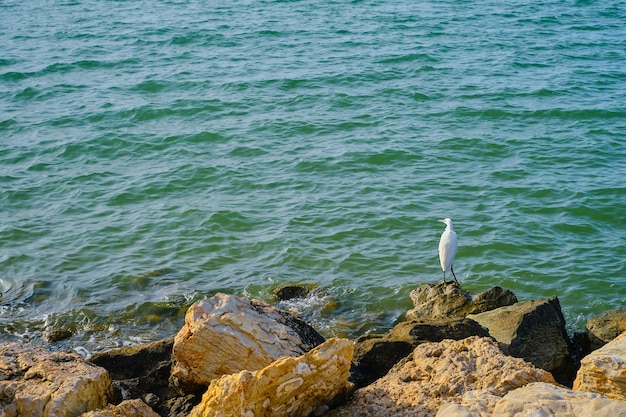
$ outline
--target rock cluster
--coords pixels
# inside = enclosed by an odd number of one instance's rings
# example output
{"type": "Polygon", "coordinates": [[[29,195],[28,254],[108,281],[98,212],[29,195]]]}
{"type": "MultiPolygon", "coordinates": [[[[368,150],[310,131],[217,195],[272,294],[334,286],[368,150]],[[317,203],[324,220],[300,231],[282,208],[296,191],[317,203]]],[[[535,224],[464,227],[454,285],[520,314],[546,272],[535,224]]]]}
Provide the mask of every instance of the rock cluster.
{"type": "Polygon", "coordinates": [[[480,390],[492,395],[501,396],[512,390],[537,381],[554,383],[553,377],[548,373],[520,359],[507,356],[500,351],[497,344],[490,339],[473,336],[459,341],[447,340],[436,343],[425,343],[417,347],[408,358],[397,365],[385,376],[372,384],[355,392],[349,403],[329,415],[333,417],[363,417],[420,416],[435,415],[444,402],[459,398],[466,392],[480,390]]]}
{"type": "Polygon", "coordinates": [[[77,355],[58,352],[50,352],[40,347],[24,345],[17,343],[2,343],[0,347],[0,415],[5,417],[24,416],[63,417],[75,417],[85,412],[106,406],[112,394],[111,378],[106,370],[89,363],[77,355]]]}
{"type": "MultiPolygon", "coordinates": [[[[174,338],[97,354],[88,362],[73,354],[51,352],[39,347],[13,343],[0,344],[0,416],[126,417],[291,416],[387,416],[480,417],[541,415],[550,417],[617,416],[626,417],[626,331],[622,335],[625,310],[612,312],[588,324],[585,334],[578,334],[586,349],[574,349],[567,333],[558,298],[517,302],[515,294],[497,287],[480,294],[469,293],[453,283],[425,284],[410,293],[415,307],[387,334],[363,336],[354,342],[344,339],[325,340],[310,326],[295,316],[263,302],[222,294],[198,302],[188,309],[184,326],[174,338]],[[597,349],[583,359],[572,390],[562,385],[571,385],[576,371],[575,352],[583,352],[593,345],[597,349]]],[[[290,288],[285,296],[298,297],[301,292],[290,288]]]]}

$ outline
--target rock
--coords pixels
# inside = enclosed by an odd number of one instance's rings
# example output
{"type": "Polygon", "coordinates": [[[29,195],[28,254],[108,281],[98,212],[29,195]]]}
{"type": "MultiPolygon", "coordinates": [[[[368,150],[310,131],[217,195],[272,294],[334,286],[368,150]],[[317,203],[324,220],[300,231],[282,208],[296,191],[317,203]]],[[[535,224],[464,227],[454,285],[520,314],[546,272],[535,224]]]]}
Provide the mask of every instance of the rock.
{"type": "Polygon", "coordinates": [[[453,400],[458,402],[465,393],[474,390],[481,390],[491,395],[502,396],[512,390],[535,381],[554,383],[552,375],[518,358],[514,358],[503,354],[492,339],[473,336],[459,341],[447,340],[436,343],[425,343],[420,345],[405,359],[392,368],[389,373],[372,384],[356,391],[350,401],[345,405],[329,412],[328,417],[396,417],[433,416],[444,402],[453,400]]]}
{"type": "Polygon", "coordinates": [[[74,333],[72,329],[64,328],[48,328],[43,332],[42,337],[45,341],[49,343],[53,343],[68,339],[72,337],[74,333]]]}
{"type": "Polygon", "coordinates": [[[299,356],[323,342],[324,338],[311,327],[294,315],[262,302],[220,293],[210,298],[196,302],[189,309],[185,317],[185,325],[174,338],[173,353],[172,381],[182,392],[191,393],[207,387],[212,380],[224,375],[238,372],[245,369],[250,371],[262,369],[277,359],[286,356],[299,356]]]}
{"type": "Polygon", "coordinates": [[[407,320],[423,318],[458,317],[465,317],[469,314],[476,314],[516,303],[517,299],[514,293],[496,286],[480,294],[471,293],[461,289],[457,283],[446,282],[437,284],[424,284],[412,291],[410,297],[415,307],[406,314],[407,320]]]}
{"type": "Polygon", "coordinates": [[[142,401],[138,399],[133,400],[126,400],[117,405],[110,405],[103,409],[82,414],[81,417],[158,417],[160,416],[142,401]]]}
{"type": "Polygon", "coordinates": [[[582,360],[573,386],[574,390],[596,392],[613,399],[626,401],[626,331],[601,348],[593,352],[582,360]]]}
{"type": "Polygon", "coordinates": [[[570,387],[576,371],[571,342],[565,328],[565,322],[558,299],[554,298],[520,302],[510,306],[503,307],[487,312],[467,316],[489,330],[490,335],[496,339],[503,352],[512,356],[522,358],[536,366],[552,373],[557,382],[570,387]]]}
{"type": "Polygon", "coordinates": [[[167,417],[187,417],[193,408],[199,403],[200,399],[198,396],[192,394],[181,397],[174,397],[163,402],[158,406],[157,410],[160,416],[167,417]]]}
{"type": "Polygon", "coordinates": [[[382,337],[372,338],[361,338],[357,340],[355,350],[353,375],[359,375],[353,381],[359,387],[366,385],[383,376],[399,361],[411,353],[419,344],[427,342],[437,342],[447,339],[459,340],[472,336],[488,336],[488,332],[475,321],[464,318],[443,318],[428,320],[424,319],[401,322],[397,325],[387,334],[382,337]]]}
{"type": "Polygon", "coordinates": [[[283,301],[290,300],[296,298],[306,298],[312,288],[311,286],[299,285],[284,285],[275,290],[276,301],[283,301]]]}
{"type": "Polygon", "coordinates": [[[585,330],[589,338],[590,346],[590,350],[595,350],[601,347],[615,338],[626,330],[626,309],[618,309],[606,312],[598,316],[591,317],[587,322],[585,330]]]}
{"type": "Polygon", "coordinates": [[[414,349],[411,342],[403,340],[390,340],[383,337],[379,337],[371,338],[363,337],[356,340],[351,380],[358,388],[368,385],[377,379],[383,376],[399,361],[411,353],[414,349]]]}
{"type": "Polygon", "coordinates": [[[258,371],[243,371],[230,375],[225,375],[218,379],[212,381],[200,404],[193,409],[189,417],[253,416],[258,417],[296,417],[307,416],[316,411],[323,412],[330,401],[338,395],[343,395],[353,386],[348,382],[349,370],[354,348],[353,342],[345,339],[331,339],[300,357],[285,357],[258,371]]]}
{"type": "Polygon", "coordinates": [[[618,401],[593,393],[575,391],[554,385],[541,382],[535,382],[509,392],[502,398],[478,391],[468,392],[462,399],[461,403],[445,403],[439,410],[435,417],[473,417],[477,416],[486,417],[513,417],[530,416],[553,417],[626,417],[626,403],[618,401]]]}
{"type": "Polygon", "coordinates": [[[48,351],[40,347],[14,343],[2,343],[0,347],[0,415],[7,417],[20,416],[71,417],[78,416],[84,412],[93,410],[106,406],[112,392],[110,376],[106,370],[91,364],[75,354],[48,351]]]}
{"type": "MultiPolygon", "coordinates": [[[[171,357],[173,345],[173,337],[164,340],[116,349],[96,354],[89,359],[90,362],[107,369],[114,383],[115,398],[114,402],[131,399],[142,398],[149,394],[165,399],[173,397],[175,393],[169,389],[168,382],[171,369],[171,357]]],[[[150,396],[151,401],[154,402],[154,397],[150,396]]]]}

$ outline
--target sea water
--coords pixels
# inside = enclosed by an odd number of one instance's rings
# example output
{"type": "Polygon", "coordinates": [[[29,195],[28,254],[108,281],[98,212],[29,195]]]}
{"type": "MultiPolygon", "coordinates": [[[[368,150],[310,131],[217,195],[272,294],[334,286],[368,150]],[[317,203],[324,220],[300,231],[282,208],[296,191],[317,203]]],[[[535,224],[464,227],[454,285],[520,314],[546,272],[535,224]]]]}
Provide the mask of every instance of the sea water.
{"type": "Polygon", "coordinates": [[[476,293],[497,285],[513,290],[521,300],[558,296],[570,331],[583,329],[587,317],[626,306],[626,1],[434,1],[384,0],[362,1],[172,1],[32,0],[0,3],[0,340],[38,341],[66,339],[52,346],[87,353],[173,335],[181,327],[185,309],[196,300],[220,291],[272,301],[272,291],[283,284],[304,284],[316,287],[308,298],[280,304],[305,318],[325,336],[355,336],[389,329],[411,305],[408,293],[420,284],[442,281],[437,251],[444,216],[452,218],[460,241],[454,268],[462,287],[476,293]]]}

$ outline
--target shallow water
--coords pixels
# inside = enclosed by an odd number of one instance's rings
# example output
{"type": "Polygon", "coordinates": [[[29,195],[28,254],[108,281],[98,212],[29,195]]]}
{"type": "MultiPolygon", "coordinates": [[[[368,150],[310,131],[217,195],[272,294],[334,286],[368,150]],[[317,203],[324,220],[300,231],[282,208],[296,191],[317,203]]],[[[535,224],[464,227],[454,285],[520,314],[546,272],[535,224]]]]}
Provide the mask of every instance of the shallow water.
{"type": "Polygon", "coordinates": [[[626,305],[626,185],[626,66],[626,1],[509,2],[311,1],[248,1],[216,6],[197,1],[85,1],[0,3],[0,338],[39,341],[49,329],[68,329],[74,336],[53,346],[87,352],[169,336],[180,327],[185,309],[194,300],[223,291],[272,301],[271,291],[284,283],[312,283],[319,287],[310,298],[282,305],[301,314],[325,335],[353,336],[388,329],[411,306],[407,293],[421,283],[441,280],[436,248],[443,226],[435,220],[451,216],[460,239],[455,271],[465,289],[481,291],[497,284],[513,290],[521,300],[558,295],[570,330],[581,329],[589,316],[626,305]]]}

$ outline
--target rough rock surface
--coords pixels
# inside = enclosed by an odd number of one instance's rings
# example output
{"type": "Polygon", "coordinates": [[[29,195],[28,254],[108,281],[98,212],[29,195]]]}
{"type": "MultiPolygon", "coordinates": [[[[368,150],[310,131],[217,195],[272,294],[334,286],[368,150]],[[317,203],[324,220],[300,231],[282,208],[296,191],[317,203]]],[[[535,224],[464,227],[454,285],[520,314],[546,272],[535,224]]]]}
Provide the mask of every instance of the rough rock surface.
{"type": "Polygon", "coordinates": [[[409,357],[399,363],[386,375],[367,387],[357,390],[347,404],[330,412],[329,417],[393,417],[434,416],[445,401],[460,401],[461,396],[468,391],[482,390],[491,395],[501,396],[514,389],[536,381],[555,383],[552,375],[520,359],[504,355],[493,340],[489,338],[472,337],[458,341],[446,340],[438,343],[424,343],[417,347],[409,357]]]}
{"type": "Polygon", "coordinates": [[[591,317],[587,322],[586,327],[586,332],[588,336],[591,350],[595,350],[608,343],[626,330],[626,309],[619,309],[606,312],[598,316],[591,317]]]}
{"type": "Polygon", "coordinates": [[[114,403],[126,400],[139,398],[148,394],[153,394],[163,398],[171,395],[168,388],[168,380],[171,368],[171,355],[173,344],[173,338],[164,340],[116,349],[94,355],[88,361],[106,369],[109,373],[113,381],[115,394],[114,403]]]}
{"type": "Polygon", "coordinates": [[[173,344],[173,337],[168,339],[116,349],[94,355],[89,361],[106,369],[112,378],[114,392],[113,403],[118,403],[124,400],[141,399],[163,417],[186,417],[200,399],[199,395],[188,395],[178,398],[178,392],[170,387],[168,381],[171,369],[171,359],[173,344]]]}
{"type": "Polygon", "coordinates": [[[138,399],[126,400],[117,405],[110,405],[107,407],[100,410],[88,412],[81,415],[81,417],[160,417],[151,408],[142,401],[138,399]]]}
{"type": "Polygon", "coordinates": [[[480,294],[471,293],[461,289],[457,283],[442,283],[436,284],[424,284],[409,293],[415,307],[406,313],[407,320],[426,318],[455,317],[465,317],[469,314],[475,314],[491,310],[496,308],[513,304],[517,302],[515,294],[500,287],[494,287],[480,294]]]}
{"type": "Polygon", "coordinates": [[[353,380],[358,387],[366,385],[383,376],[399,361],[411,353],[418,345],[428,342],[437,342],[447,339],[460,340],[472,336],[488,336],[488,332],[475,321],[464,318],[441,318],[439,319],[424,319],[401,322],[388,333],[382,337],[370,337],[358,339],[355,346],[354,365],[353,371],[358,377],[353,380]]]}
{"type": "Polygon", "coordinates": [[[576,390],[594,392],[600,393],[610,398],[619,400],[626,401],[626,331],[619,336],[601,348],[593,352],[582,360],[573,387],[576,390]]]}
{"type": "Polygon", "coordinates": [[[559,383],[570,386],[575,376],[576,368],[573,358],[573,351],[571,342],[565,328],[565,321],[557,297],[547,299],[526,301],[487,312],[468,316],[489,330],[490,335],[497,340],[502,351],[512,356],[522,358],[540,368],[551,372],[559,383]]]}
{"type": "Polygon", "coordinates": [[[206,388],[212,380],[224,375],[238,372],[242,370],[259,370],[281,357],[288,356],[299,356],[323,342],[324,338],[306,323],[289,313],[278,309],[262,302],[220,293],[210,298],[196,302],[189,309],[185,317],[185,324],[174,339],[173,352],[172,381],[184,392],[195,392],[201,387],[206,388]]]}
{"type": "Polygon", "coordinates": [[[331,339],[300,357],[285,357],[258,371],[242,371],[236,374],[225,375],[211,383],[200,404],[193,409],[189,417],[210,417],[239,416],[272,417],[307,416],[316,411],[323,412],[330,401],[338,395],[344,395],[353,385],[348,382],[349,370],[354,348],[353,342],[345,339],[331,339]]]}
{"type": "Polygon", "coordinates": [[[2,343],[0,347],[0,415],[5,417],[20,416],[71,417],[106,406],[112,392],[110,376],[106,370],[84,361],[79,355],[48,351],[40,347],[14,343],[2,343]]]}
{"type": "Polygon", "coordinates": [[[599,394],[575,391],[551,384],[535,382],[509,392],[503,397],[496,396],[477,391],[468,392],[463,397],[460,403],[445,403],[439,410],[435,417],[515,417],[530,416],[553,417],[626,417],[626,402],[612,400],[599,394]]]}

